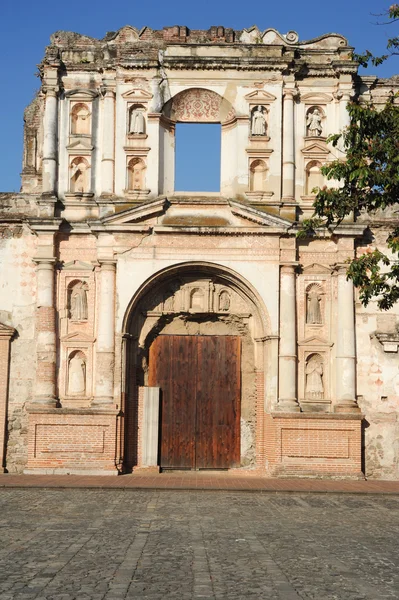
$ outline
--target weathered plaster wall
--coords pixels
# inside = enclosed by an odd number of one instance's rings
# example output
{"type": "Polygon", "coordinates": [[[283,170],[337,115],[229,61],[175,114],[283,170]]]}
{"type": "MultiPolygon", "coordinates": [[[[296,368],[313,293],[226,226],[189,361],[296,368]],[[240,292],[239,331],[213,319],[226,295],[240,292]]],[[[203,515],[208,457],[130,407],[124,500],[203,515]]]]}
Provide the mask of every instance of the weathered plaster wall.
{"type": "Polygon", "coordinates": [[[8,419],[8,439],[6,457],[6,467],[9,472],[21,472],[27,460],[27,422],[26,405],[32,400],[35,377],[35,358],[36,350],[35,327],[36,266],[32,259],[35,254],[36,238],[26,226],[18,226],[14,225],[3,232],[0,241],[0,272],[2,273],[0,287],[0,321],[15,328],[16,332],[11,343],[10,377],[9,386],[8,419]]]}

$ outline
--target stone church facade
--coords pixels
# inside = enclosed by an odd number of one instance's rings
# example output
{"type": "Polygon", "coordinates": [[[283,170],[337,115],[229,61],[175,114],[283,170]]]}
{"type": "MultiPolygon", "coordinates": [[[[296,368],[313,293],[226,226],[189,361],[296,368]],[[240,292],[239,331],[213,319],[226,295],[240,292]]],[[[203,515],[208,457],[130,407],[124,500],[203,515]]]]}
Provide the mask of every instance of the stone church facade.
{"type": "Polygon", "coordinates": [[[218,27],[196,32],[180,25],[157,31],[127,26],[99,40],[69,32],[54,33],[40,65],[41,90],[25,112],[24,149],[21,193],[0,193],[1,238],[0,243],[0,450],[3,469],[9,472],[115,474],[146,469],[236,469],[276,476],[399,478],[399,434],[398,309],[382,314],[372,305],[364,309],[346,273],[345,261],[385,240],[385,219],[352,218],[316,240],[297,239],[298,222],[311,215],[315,187],[325,185],[319,169],[323,163],[345,155],[325,141],[348,124],[346,105],[351,98],[383,102],[395,82],[359,76],[346,38],[333,33],[302,43],[295,32],[259,31],[256,27],[239,31],[218,27]],[[221,127],[220,193],[175,191],[175,128],[177,123],[218,123],[221,127]]]}

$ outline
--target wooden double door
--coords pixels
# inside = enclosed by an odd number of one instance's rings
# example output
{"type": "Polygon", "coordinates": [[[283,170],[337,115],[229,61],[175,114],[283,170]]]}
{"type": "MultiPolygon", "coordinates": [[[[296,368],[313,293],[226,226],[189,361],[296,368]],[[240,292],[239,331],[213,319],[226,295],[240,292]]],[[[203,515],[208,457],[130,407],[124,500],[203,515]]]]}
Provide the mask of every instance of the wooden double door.
{"type": "Polygon", "coordinates": [[[240,465],[240,452],[241,341],[238,336],[198,336],[162,335],[155,339],[150,348],[149,365],[149,385],[161,387],[160,452],[160,464],[162,468],[179,469],[224,469],[240,465]]]}

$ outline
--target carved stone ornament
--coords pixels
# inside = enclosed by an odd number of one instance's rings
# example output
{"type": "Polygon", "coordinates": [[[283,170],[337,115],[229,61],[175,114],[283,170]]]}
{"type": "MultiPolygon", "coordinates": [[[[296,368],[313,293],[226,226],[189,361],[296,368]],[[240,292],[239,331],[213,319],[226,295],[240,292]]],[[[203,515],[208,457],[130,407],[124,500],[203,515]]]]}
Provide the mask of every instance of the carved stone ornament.
{"type": "Polygon", "coordinates": [[[134,108],[130,111],[129,126],[129,134],[145,134],[145,129],[144,108],[134,108]]]}
{"type": "Polygon", "coordinates": [[[266,125],[265,110],[263,106],[259,105],[252,111],[251,128],[251,136],[266,136],[266,125]]]}
{"type": "Polygon", "coordinates": [[[87,283],[80,281],[72,287],[70,294],[70,308],[69,306],[70,317],[72,321],[83,321],[88,319],[88,306],[87,297],[88,287],[87,283]]]}
{"type": "Polygon", "coordinates": [[[319,109],[316,107],[310,109],[307,114],[307,119],[306,123],[308,135],[312,137],[319,137],[323,134],[322,119],[322,115],[319,109]]]}
{"type": "Polygon", "coordinates": [[[321,307],[321,289],[317,284],[309,286],[307,291],[306,314],[306,323],[312,325],[318,325],[323,323],[321,307]]]}
{"type": "Polygon", "coordinates": [[[323,361],[319,354],[311,354],[306,361],[305,374],[306,378],[305,391],[305,397],[308,399],[323,399],[324,395],[323,372],[324,374],[323,361]]]}
{"type": "Polygon", "coordinates": [[[84,396],[86,391],[86,358],[83,352],[78,351],[71,354],[68,364],[68,395],[79,395],[84,396]]]}

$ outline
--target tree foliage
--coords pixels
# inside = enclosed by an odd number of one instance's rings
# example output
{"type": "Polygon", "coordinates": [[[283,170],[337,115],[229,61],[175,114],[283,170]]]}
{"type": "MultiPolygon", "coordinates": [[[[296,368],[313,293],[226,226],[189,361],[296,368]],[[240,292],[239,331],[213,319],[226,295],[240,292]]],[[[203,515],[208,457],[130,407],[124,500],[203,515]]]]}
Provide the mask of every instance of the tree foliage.
{"type": "MultiPolygon", "coordinates": [[[[371,214],[397,205],[399,213],[399,104],[397,94],[391,93],[385,105],[377,107],[370,103],[350,102],[347,107],[350,118],[350,124],[342,133],[330,136],[327,141],[345,152],[345,157],[322,166],[322,173],[329,180],[339,181],[339,187],[326,187],[315,190],[316,194],[313,218],[304,221],[299,236],[315,234],[320,227],[333,228],[351,214],[356,215],[366,212],[371,214]]],[[[365,306],[372,300],[376,300],[380,309],[390,309],[399,298],[399,227],[393,223],[387,239],[388,252],[384,253],[378,249],[366,253],[352,260],[348,267],[347,275],[360,290],[360,299],[365,306]]],[[[375,65],[379,64],[389,56],[374,57],[368,52],[362,56],[356,55],[360,63],[366,65],[371,62],[375,65]]],[[[391,23],[399,19],[399,5],[395,4],[388,9],[387,15],[391,23]]],[[[399,36],[389,40],[388,47],[390,54],[399,54],[399,36]]]]}

